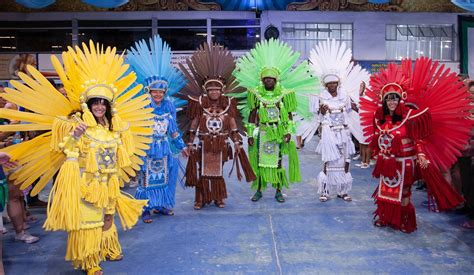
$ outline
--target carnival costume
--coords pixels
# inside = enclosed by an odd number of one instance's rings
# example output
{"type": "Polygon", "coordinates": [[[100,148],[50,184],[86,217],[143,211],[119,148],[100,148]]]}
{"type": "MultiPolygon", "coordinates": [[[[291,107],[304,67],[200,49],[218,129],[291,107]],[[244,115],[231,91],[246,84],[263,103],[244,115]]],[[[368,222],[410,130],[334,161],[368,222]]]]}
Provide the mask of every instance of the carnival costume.
{"type": "MultiPolygon", "coordinates": [[[[368,82],[369,78],[368,72],[352,62],[352,51],[343,43],[329,39],[320,43],[311,51],[310,60],[315,74],[319,76],[324,86],[318,98],[313,98],[310,105],[310,110],[315,114],[313,119],[319,122],[314,124],[321,127],[321,138],[316,149],[317,153],[321,155],[323,163],[323,169],[318,176],[320,200],[325,202],[333,192],[346,201],[352,200],[348,194],[352,187],[352,176],[347,166],[351,160],[351,155],[356,152],[351,137],[351,133],[361,142],[365,141],[360,123],[359,114],[352,108],[352,104],[359,104],[359,89],[361,82],[368,82]],[[336,96],[332,96],[325,85],[332,82],[338,83],[336,96]],[[329,107],[324,115],[319,111],[323,104],[329,107]]],[[[314,129],[305,132],[314,133],[314,129]]]]}
{"type": "Polygon", "coordinates": [[[296,127],[295,123],[292,119],[292,112],[297,112],[302,118],[310,115],[308,108],[308,94],[312,92],[317,81],[312,75],[308,64],[305,60],[292,69],[298,59],[299,54],[295,52],[286,44],[278,40],[271,39],[257,44],[255,48],[239,59],[234,74],[240,85],[248,90],[235,96],[239,101],[241,113],[248,122],[246,126],[247,134],[250,140],[256,139],[253,145],[249,144],[249,155],[251,164],[257,178],[252,185],[257,191],[254,201],[258,200],[261,196],[261,191],[266,189],[267,183],[271,183],[273,187],[277,189],[276,198],[280,203],[284,201],[281,192],[282,187],[288,188],[290,183],[301,181],[298,158],[295,143],[288,138],[295,133],[296,127]],[[276,84],[273,90],[267,90],[261,81],[266,78],[275,78],[276,84]],[[282,165],[282,158],[285,154],[289,156],[289,181],[285,169],[282,165]]]}
{"type": "Polygon", "coordinates": [[[199,209],[204,205],[213,202],[219,207],[224,207],[224,201],[227,197],[226,185],[223,176],[223,164],[233,158],[233,166],[237,171],[237,178],[241,180],[241,167],[247,181],[253,181],[255,177],[245,152],[241,147],[242,139],[238,127],[238,114],[235,101],[226,95],[240,91],[231,74],[235,67],[235,61],[230,51],[218,44],[202,44],[186,62],[189,70],[180,64],[182,70],[188,82],[181,94],[181,98],[189,100],[186,107],[187,117],[181,121],[182,129],[188,133],[188,146],[191,150],[186,169],[186,186],[195,187],[196,196],[195,203],[195,209],[199,209]],[[221,90],[219,100],[211,100],[207,90],[221,90]],[[227,142],[229,138],[233,141],[236,153],[233,154],[231,145],[227,142]],[[196,136],[200,142],[197,146],[192,147],[196,136]]]}
{"type": "Polygon", "coordinates": [[[455,161],[469,139],[472,123],[465,118],[469,116],[469,94],[462,82],[458,81],[456,74],[425,57],[416,60],[414,67],[411,60],[404,60],[401,65],[389,64],[387,69],[372,76],[370,82],[371,88],[366,90],[367,98],[361,98],[361,120],[364,127],[364,134],[371,139],[370,146],[377,161],[372,175],[380,179],[378,187],[373,195],[377,208],[374,214],[377,226],[389,226],[407,233],[413,232],[417,228],[415,210],[411,200],[411,187],[414,181],[422,178],[426,183],[430,202],[434,200],[439,211],[451,209],[460,204],[463,200],[444,178],[440,171],[447,171],[455,161]],[[391,117],[388,110],[386,99],[399,102],[391,117]]]}
{"type": "Polygon", "coordinates": [[[113,215],[117,212],[125,230],[134,227],[147,201],[134,199],[120,191],[120,186],[138,171],[142,162],[139,156],[143,156],[150,140],[147,136],[151,135],[150,123],[146,120],[152,118],[151,109],[144,109],[149,103],[146,95],[133,98],[141,89],[139,85],[125,93],[124,92],[136,79],[134,72],[124,75],[128,68],[123,62],[123,57],[116,54],[116,49],[108,47],[104,50],[103,46],[90,41],[89,46],[85,44],[74,49],[70,47],[62,55],[63,66],[55,55],[51,56],[51,61],[67,92],[67,98],[54,88],[47,79],[32,66],[28,66],[28,71],[31,76],[20,73],[20,77],[26,84],[14,80],[10,82],[14,89],[6,88],[6,93],[2,97],[33,112],[0,109],[0,117],[23,121],[29,124],[24,124],[0,126],[0,131],[48,131],[30,140],[5,149],[22,167],[11,174],[11,179],[23,190],[39,179],[32,191],[32,195],[37,195],[59,170],[50,194],[44,228],[50,231],[62,230],[68,232],[66,260],[72,261],[74,267],[86,270],[92,274],[100,270],[99,263],[104,260],[121,258],[121,250],[115,225],[103,230],[104,215],[113,215]],[[87,104],[90,99],[102,99],[110,103],[112,117],[106,126],[99,125],[87,104]],[[77,124],[87,124],[87,130],[78,138],[72,134],[77,124]]]}
{"type": "Polygon", "coordinates": [[[186,147],[179,132],[176,119],[176,108],[174,102],[179,100],[171,98],[186,84],[183,74],[171,64],[172,53],[170,47],[158,36],[153,36],[147,45],[146,40],[142,40],[136,43],[127,56],[127,61],[138,76],[137,82],[145,86],[144,90],[150,98],[151,103],[149,107],[153,108],[153,140],[147,153],[138,178],[139,185],[134,198],[148,200],[148,204],[142,216],[145,222],[150,219],[150,211],[154,209],[165,214],[172,215],[172,209],[175,204],[175,192],[179,169],[179,158],[173,154],[172,147],[180,151],[186,147]],[[166,95],[158,105],[148,93],[153,90],[162,90],[166,95]]]}

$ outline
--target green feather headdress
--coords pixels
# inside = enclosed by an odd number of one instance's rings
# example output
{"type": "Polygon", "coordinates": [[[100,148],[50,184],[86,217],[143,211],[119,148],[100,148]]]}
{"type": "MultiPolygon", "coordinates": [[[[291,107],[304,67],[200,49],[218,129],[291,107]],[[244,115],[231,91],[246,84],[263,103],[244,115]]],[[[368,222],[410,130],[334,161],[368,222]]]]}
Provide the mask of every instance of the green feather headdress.
{"type": "MultiPolygon", "coordinates": [[[[309,105],[308,94],[319,94],[319,81],[314,75],[307,60],[297,64],[300,54],[296,52],[288,45],[284,42],[279,40],[271,39],[258,43],[255,48],[238,60],[236,68],[233,73],[239,85],[249,90],[258,88],[259,86],[263,86],[261,79],[263,77],[269,76],[277,79],[277,84],[283,89],[295,91],[297,100],[297,114],[305,118],[309,118],[313,115],[309,111],[309,105]]],[[[239,108],[243,116],[247,119],[250,110],[246,107],[247,93],[245,92],[231,95],[239,100],[239,108]]]]}

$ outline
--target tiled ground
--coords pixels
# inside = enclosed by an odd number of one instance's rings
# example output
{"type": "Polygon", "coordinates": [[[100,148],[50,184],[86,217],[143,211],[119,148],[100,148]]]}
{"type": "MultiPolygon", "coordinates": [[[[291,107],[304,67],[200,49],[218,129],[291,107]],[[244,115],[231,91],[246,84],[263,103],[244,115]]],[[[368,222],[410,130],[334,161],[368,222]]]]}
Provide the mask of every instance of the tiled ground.
{"type": "MultiPolygon", "coordinates": [[[[323,204],[317,200],[316,176],[320,168],[320,159],[311,152],[315,146],[314,140],[300,154],[304,181],[284,191],[287,202],[279,205],[273,198],[274,190],[267,189],[262,200],[256,203],[249,201],[252,193],[247,183],[240,183],[232,176],[228,181],[229,198],[225,209],[219,209],[213,206],[198,211],[192,210],[194,193],[192,189],[183,190],[178,187],[177,196],[176,215],[172,217],[158,216],[152,224],[146,225],[140,222],[134,229],[120,234],[125,256],[122,262],[108,262],[103,264],[104,273],[109,274],[244,274],[250,273],[269,274],[385,273],[404,274],[433,273],[473,273],[474,251],[474,232],[461,229],[458,225],[466,218],[452,213],[442,214],[430,212],[420,204],[426,199],[426,193],[415,190],[413,200],[417,209],[418,231],[409,235],[386,228],[382,229],[373,227],[371,222],[374,206],[370,197],[376,185],[368,170],[353,168],[354,183],[352,194],[354,201],[349,203],[335,198],[323,204]]],[[[6,225],[10,232],[4,238],[3,246],[6,274],[81,274],[64,261],[66,234],[44,232],[39,222],[29,231],[42,237],[38,243],[30,245],[14,242],[11,224],[6,225]]],[[[43,221],[45,212],[36,210],[35,214],[43,221]]]]}

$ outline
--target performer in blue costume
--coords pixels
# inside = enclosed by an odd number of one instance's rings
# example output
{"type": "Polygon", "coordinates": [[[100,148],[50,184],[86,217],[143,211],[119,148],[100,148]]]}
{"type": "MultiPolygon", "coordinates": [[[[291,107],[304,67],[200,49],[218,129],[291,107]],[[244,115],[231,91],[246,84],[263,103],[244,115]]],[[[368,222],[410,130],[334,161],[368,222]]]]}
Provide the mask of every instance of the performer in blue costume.
{"type": "Polygon", "coordinates": [[[146,223],[152,223],[151,211],[165,215],[174,215],[172,208],[175,204],[175,191],[179,168],[178,154],[173,154],[173,149],[186,155],[185,146],[178,129],[176,121],[176,108],[175,104],[179,104],[179,99],[172,97],[183,88],[186,83],[183,74],[170,63],[172,54],[169,45],[157,35],[150,39],[148,44],[143,40],[136,42],[134,47],[130,49],[127,59],[131,66],[132,70],[136,72],[138,78],[137,82],[144,85],[144,91],[149,95],[151,103],[149,107],[154,108],[153,140],[143,160],[142,168],[138,176],[139,185],[134,196],[138,199],[147,199],[148,203],[142,215],[142,220],[146,223]]]}

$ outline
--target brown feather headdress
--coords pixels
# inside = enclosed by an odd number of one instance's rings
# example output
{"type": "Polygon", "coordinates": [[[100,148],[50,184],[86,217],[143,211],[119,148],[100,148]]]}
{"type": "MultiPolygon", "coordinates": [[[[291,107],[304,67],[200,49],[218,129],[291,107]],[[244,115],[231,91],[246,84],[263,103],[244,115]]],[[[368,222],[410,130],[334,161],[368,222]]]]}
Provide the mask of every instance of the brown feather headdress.
{"type": "MultiPolygon", "coordinates": [[[[187,79],[187,84],[180,92],[178,97],[187,100],[188,104],[184,108],[182,114],[177,115],[181,130],[186,133],[189,128],[191,120],[195,117],[201,115],[202,107],[206,107],[209,103],[207,98],[206,87],[219,85],[222,89],[223,96],[221,96],[220,102],[223,108],[227,107],[229,101],[226,94],[242,92],[245,88],[239,87],[232,73],[234,71],[236,64],[231,52],[223,46],[215,43],[212,44],[204,43],[195,51],[191,57],[186,60],[186,66],[179,64],[180,69],[187,79]]],[[[241,124],[236,107],[235,100],[232,100],[230,109],[231,115],[235,117],[240,129],[241,124]]]]}

